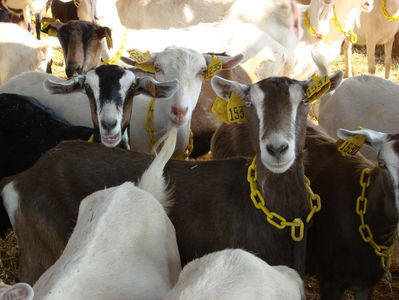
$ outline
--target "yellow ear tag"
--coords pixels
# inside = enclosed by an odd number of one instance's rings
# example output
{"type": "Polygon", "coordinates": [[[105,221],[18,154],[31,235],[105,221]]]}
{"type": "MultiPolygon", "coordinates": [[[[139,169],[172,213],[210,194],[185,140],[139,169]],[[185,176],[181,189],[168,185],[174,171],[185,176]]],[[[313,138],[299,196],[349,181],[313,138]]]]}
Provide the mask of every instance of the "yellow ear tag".
{"type": "Polygon", "coordinates": [[[365,136],[363,135],[356,135],[351,137],[344,141],[342,139],[338,139],[336,143],[337,145],[337,150],[342,154],[340,155],[348,157],[354,155],[361,149],[364,144],[365,140],[365,136]]]}
{"type": "Polygon", "coordinates": [[[317,75],[313,75],[313,81],[306,91],[308,100],[310,103],[320,98],[330,89],[331,83],[328,75],[323,76],[321,77],[317,75]]]}
{"type": "Polygon", "coordinates": [[[240,124],[246,121],[245,111],[244,109],[245,105],[245,101],[233,91],[227,104],[227,108],[228,120],[232,123],[236,123],[240,124]]]}
{"type": "Polygon", "coordinates": [[[217,97],[212,107],[211,111],[215,114],[217,118],[227,124],[230,124],[230,121],[228,120],[227,113],[227,101],[219,97],[217,97]]]}
{"type": "Polygon", "coordinates": [[[217,56],[213,55],[212,58],[211,62],[209,64],[204,78],[206,79],[204,80],[210,80],[216,73],[222,69],[223,62],[221,61],[223,60],[218,59],[217,56]]]}
{"type": "Polygon", "coordinates": [[[146,72],[155,73],[155,66],[152,64],[146,64],[150,55],[150,52],[148,51],[144,53],[143,53],[136,49],[132,49],[127,51],[132,59],[135,60],[136,64],[136,67],[146,72]]]}
{"type": "Polygon", "coordinates": [[[94,141],[94,134],[92,134],[88,141],[88,143],[93,143],[94,141]]]}
{"type": "Polygon", "coordinates": [[[56,30],[52,28],[49,29],[47,34],[49,35],[47,36],[57,37],[58,35],[58,34],[57,30],[56,30]]]}
{"type": "Polygon", "coordinates": [[[113,42],[111,37],[108,32],[109,31],[105,31],[106,42],[107,44],[108,49],[114,48],[113,47],[113,42]]]}
{"type": "Polygon", "coordinates": [[[241,124],[246,120],[244,106],[245,108],[245,101],[233,91],[230,97],[229,101],[225,101],[224,99],[217,97],[212,107],[212,111],[217,117],[220,120],[227,124],[236,123],[241,124]]]}

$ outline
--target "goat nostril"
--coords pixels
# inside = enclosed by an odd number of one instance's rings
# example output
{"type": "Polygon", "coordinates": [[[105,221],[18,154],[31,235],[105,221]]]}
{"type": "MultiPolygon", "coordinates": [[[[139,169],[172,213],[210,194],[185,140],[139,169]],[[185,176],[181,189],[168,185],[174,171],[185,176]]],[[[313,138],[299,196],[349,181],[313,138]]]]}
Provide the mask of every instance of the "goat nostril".
{"type": "Polygon", "coordinates": [[[268,144],[266,147],[267,150],[270,155],[275,156],[280,155],[287,151],[288,147],[289,147],[288,144],[285,143],[277,147],[272,146],[274,145],[268,144]]]}
{"type": "Polygon", "coordinates": [[[102,120],[101,123],[102,127],[107,130],[110,130],[116,127],[117,122],[116,120],[110,121],[106,121],[102,120]]]}
{"type": "Polygon", "coordinates": [[[172,109],[172,113],[178,117],[184,117],[186,114],[188,110],[188,107],[182,108],[178,108],[174,106],[172,106],[171,111],[172,109]]]}

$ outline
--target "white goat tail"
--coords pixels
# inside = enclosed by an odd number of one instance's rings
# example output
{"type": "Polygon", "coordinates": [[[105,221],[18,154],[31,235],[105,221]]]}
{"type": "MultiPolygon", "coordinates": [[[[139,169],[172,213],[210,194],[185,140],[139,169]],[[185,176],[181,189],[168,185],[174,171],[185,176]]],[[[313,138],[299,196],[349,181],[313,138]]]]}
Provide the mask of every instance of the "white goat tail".
{"type": "Polygon", "coordinates": [[[163,143],[161,150],[156,155],[153,161],[147,169],[143,174],[137,185],[140,188],[152,194],[162,204],[165,209],[172,205],[170,198],[172,191],[167,191],[167,185],[163,176],[163,171],[166,164],[174,153],[176,144],[177,136],[177,127],[173,126],[168,131],[154,146],[154,149],[157,149],[159,144],[163,143]]]}

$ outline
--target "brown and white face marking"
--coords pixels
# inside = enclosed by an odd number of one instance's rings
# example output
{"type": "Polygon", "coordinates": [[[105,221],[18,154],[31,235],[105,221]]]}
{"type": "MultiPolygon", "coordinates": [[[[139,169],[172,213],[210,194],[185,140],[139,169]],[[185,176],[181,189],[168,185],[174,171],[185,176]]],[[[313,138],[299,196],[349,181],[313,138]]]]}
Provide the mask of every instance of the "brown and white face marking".
{"type": "MultiPolygon", "coordinates": [[[[227,101],[233,90],[244,99],[247,104],[246,115],[248,120],[254,147],[258,145],[257,154],[266,168],[275,173],[283,173],[291,167],[299,154],[303,150],[307,115],[309,108],[307,101],[306,91],[312,80],[299,81],[285,77],[275,77],[267,78],[251,85],[246,85],[216,77],[212,78],[212,86],[217,95],[227,101]]],[[[331,89],[335,89],[342,80],[343,73],[339,71],[330,77],[331,85],[331,89]]]]}
{"type": "Polygon", "coordinates": [[[65,63],[66,76],[70,77],[75,73],[82,74],[98,66],[100,62],[101,53],[103,46],[102,40],[108,35],[111,36],[111,32],[109,28],[100,26],[89,22],[81,21],[71,21],[64,23],[57,21],[51,24],[46,30],[51,29],[49,28],[56,30],[58,38],[62,47],[65,63]]]}
{"type": "MultiPolygon", "coordinates": [[[[391,134],[375,131],[370,129],[362,128],[363,129],[351,131],[343,129],[338,129],[337,134],[339,138],[346,139],[352,136],[360,134],[366,137],[365,143],[372,147],[378,154],[377,158],[379,166],[383,168],[386,168],[392,178],[393,186],[395,190],[395,199],[396,207],[399,214],[399,134],[391,134]]],[[[399,227],[398,230],[399,233],[399,227]]]]}

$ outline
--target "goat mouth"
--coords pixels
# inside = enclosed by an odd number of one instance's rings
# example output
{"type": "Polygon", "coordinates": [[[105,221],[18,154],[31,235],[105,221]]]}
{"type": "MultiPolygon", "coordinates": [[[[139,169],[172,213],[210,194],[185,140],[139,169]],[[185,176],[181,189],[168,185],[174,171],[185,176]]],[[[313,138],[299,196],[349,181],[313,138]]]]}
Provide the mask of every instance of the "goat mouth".
{"type": "Polygon", "coordinates": [[[120,138],[120,134],[118,133],[116,134],[111,136],[109,135],[104,135],[103,134],[102,139],[104,143],[109,145],[113,145],[117,142],[118,142],[120,138]]]}
{"type": "Polygon", "coordinates": [[[364,12],[370,12],[372,10],[373,6],[369,5],[363,5],[361,6],[364,12]]]}
{"type": "Polygon", "coordinates": [[[265,166],[271,171],[274,173],[283,173],[289,169],[293,162],[293,160],[290,160],[286,162],[282,162],[274,163],[264,162],[265,166]]]}

